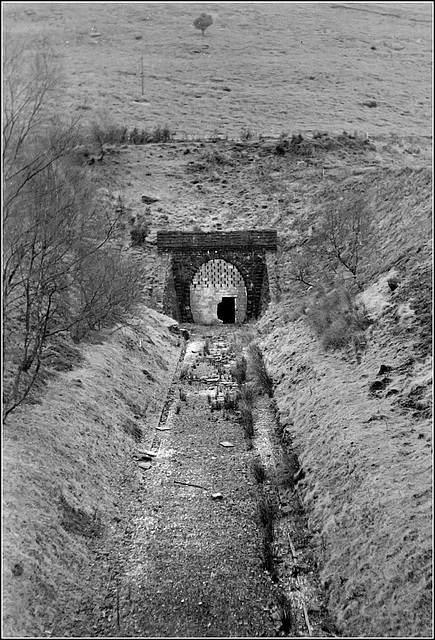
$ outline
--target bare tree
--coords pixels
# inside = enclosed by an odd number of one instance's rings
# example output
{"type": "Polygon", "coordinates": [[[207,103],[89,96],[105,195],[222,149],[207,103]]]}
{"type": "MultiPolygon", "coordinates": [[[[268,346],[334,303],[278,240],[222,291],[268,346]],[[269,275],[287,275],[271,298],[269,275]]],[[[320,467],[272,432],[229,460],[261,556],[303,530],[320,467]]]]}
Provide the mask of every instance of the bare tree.
{"type": "Polygon", "coordinates": [[[320,227],[320,233],[325,242],[325,248],[332,259],[331,263],[334,268],[338,264],[351,273],[355,284],[361,289],[358,279],[358,275],[362,254],[362,250],[371,235],[372,219],[371,213],[365,201],[359,197],[353,197],[340,200],[326,205],[320,227]]]}
{"type": "Polygon", "coordinates": [[[4,355],[7,363],[4,381],[4,413],[5,417],[29,395],[40,372],[44,349],[49,339],[60,333],[68,331],[75,337],[83,337],[87,330],[122,320],[141,295],[141,273],[114,251],[111,242],[117,226],[119,214],[103,209],[94,198],[94,187],[85,169],[74,164],[71,153],[77,141],[75,123],[64,125],[55,122],[49,117],[51,101],[56,91],[54,62],[45,51],[32,59],[27,48],[10,47],[8,42],[4,62],[5,74],[3,131],[4,201],[3,319],[4,323],[4,355]]]}

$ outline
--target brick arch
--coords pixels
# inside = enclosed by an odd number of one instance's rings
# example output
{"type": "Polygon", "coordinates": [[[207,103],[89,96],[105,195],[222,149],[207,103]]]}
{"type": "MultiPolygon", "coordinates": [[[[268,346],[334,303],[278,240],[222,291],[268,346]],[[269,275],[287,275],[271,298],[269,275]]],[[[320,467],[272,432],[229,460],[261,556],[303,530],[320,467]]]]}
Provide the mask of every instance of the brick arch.
{"type": "Polygon", "coordinates": [[[233,260],[225,259],[226,257],[223,253],[222,256],[212,255],[206,257],[195,272],[189,286],[189,300],[193,319],[197,322],[206,323],[212,323],[218,317],[218,306],[226,296],[234,299],[235,322],[243,322],[246,318],[249,284],[247,280],[249,275],[244,276],[233,260]]]}
{"type": "Polygon", "coordinates": [[[164,295],[164,312],[183,322],[194,322],[190,306],[190,289],[194,276],[204,263],[219,259],[231,264],[238,269],[245,283],[247,298],[246,320],[257,318],[263,309],[265,297],[263,292],[268,286],[266,251],[276,251],[276,231],[251,231],[249,232],[225,232],[203,233],[173,232],[157,232],[157,243],[159,251],[170,254],[170,273],[166,280],[166,287],[164,295]]]}
{"type": "Polygon", "coordinates": [[[249,271],[246,266],[241,255],[232,255],[226,251],[221,251],[219,252],[213,252],[213,256],[208,252],[202,256],[198,256],[198,267],[193,274],[190,283],[192,282],[195,275],[202,265],[214,260],[222,260],[236,267],[243,279],[247,290],[253,286],[249,271]]]}
{"type": "Polygon", "coordinates": [[[203,252],[191,257],[186,265],[186,254],[172,253],[172,267],[180,312],[182,321],[192,323],[193,317],[190,307],[190,287],[195,275],[202,265],[211,260],[220,259],[234,265],[240,273],[245,283],[247,298],[246,320],[259,317],[260,292],[254,283],[263,281],[266,264],[263,256],[256,255],[249,252],[237,252],[222,250],[221,251],[203,252]]]}

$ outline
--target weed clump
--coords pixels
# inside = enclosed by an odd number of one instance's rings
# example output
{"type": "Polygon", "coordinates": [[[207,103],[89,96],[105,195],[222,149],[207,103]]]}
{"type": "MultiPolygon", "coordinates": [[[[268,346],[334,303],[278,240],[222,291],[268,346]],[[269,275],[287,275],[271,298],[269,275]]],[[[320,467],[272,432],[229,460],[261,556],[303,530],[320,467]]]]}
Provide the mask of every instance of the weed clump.
{"type": "Polygon", "coordinates": [[[273,580],[277,580],[277,574],[274,559],[273,547],[274,535],[274,521],[276,514],[276,507],[267,495],[262,495],[258,503],[258,508],[259,516],[263,529],[263,542],[262,546],[263,558],[263,566],[270,574],[273,580]]]}
{"type": "Polygon", "coordinates": [[[296,477],[300,469],[299,461],[297,455],[293,453],[285,453],[284,451],[282,459],[277,471],[277,484],[286,489],[293,489],[296,483],[296,477]]]}
{"type": "Polygon", "coordinates": [[[245,356],[239,356],[236,360],[235,364],[231,367],[231,374],[233,378],[237,383],[240,386],[246,382],[247,362],[245,356]]]}
{"type": "Polygon", "coordinates": [[[239,389],[238,400],[238,406],[240,413],[240,419],[248,444],[248,449],[252,448],[252,439],[254,435],[254,417],[253,413],[254,395],[254,391],[252,385],[245,384],[239,389]]]}
{"type": "Polygon", "coordinates": [[[208,338],[206,338],[203,348],[203,355],[205,356],[210,354],[210,339],[208,338]]]}
{"type": "Polygon", "coordinates": [[[141,428],[131,419],[127,419],[122,426],[123,431],[129,436],[137,443],[141,442],[143,436],[143,432],[141,428]]]}
{"type": "Polygon", "coordinates": [[[283,594],[280,594],[278,600],[278,609],[280,616],[281,627],[280,629],[285,635],[289,635],[293,631],[295,627],[295,622],[291,604],[287,597],[283,594]]]}
{"type": "Polygon", "coordinates": [[[271,397],[273,396],[273,381],[267,372],[262,353],[257,343],[252,343],[249,347],[249,353],[251,364],[252,377],[256,381],[257,387],[261,393],[264,393],[271,397]]]}
{"type": "Polygon", "coordinates": [[[60,508],[62,516],[62,520],[61,523],[64,529],[70,533],[88,538],[93,538],[101,536],[103,529],[100,519],[95,508],[93,516],[89,515],[82,510],[74,507],[70,505],[62,494],[60,497],[60,508]]]}
{"type": "Polygon", "coordinates": [[[262,461],[256,460],[255,459],[252,465],[252,469],[254,477],[258,484],[263,484],[266,479],[266,472],[264,467],[261,462],[262,461]]]}

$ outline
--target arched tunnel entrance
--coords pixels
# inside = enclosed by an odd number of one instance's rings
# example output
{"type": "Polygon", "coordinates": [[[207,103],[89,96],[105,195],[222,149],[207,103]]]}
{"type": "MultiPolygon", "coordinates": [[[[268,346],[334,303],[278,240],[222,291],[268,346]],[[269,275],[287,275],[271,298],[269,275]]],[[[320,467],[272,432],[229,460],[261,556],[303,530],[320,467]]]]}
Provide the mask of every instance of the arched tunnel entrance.
{"type": "Polygon", "coordinates": [[[237,268],[229,262],[221,259],[214,259],[203,263],[194,276],[190,288],[190,306],[194,322],[198,324],[213,324],[219,322],[226,324],[241,323],[246,319],[247,299],[247,292],[243,277],[237,268]]]}
{"type": "Polygon", "coordinates": [[[263,230],[216,232],[157,231],[157,245],[160,258],[159,292],[156,301],[160,299],[162,312],[181,322],[204,324],[225,323],[242,323],[259,317],[265,310],[271,298],[271,277],[273,291],[276,291],[276,274],[273,266],[275,253],[277,249],[277,231],[263,230]]]}

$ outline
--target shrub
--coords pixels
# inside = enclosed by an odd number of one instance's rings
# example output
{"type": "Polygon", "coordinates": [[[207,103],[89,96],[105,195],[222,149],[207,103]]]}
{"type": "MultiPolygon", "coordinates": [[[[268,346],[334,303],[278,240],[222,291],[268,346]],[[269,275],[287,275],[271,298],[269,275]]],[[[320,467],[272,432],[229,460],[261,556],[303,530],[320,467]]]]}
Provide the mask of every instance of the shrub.
{"type": "Polygon", "coordinates": [[[128,127],[112,124],[107,124],[103,125],[94,121],[91,126],[91,136],[92,140],[101,146],[105,144],[126,144],[129,140],[128,127]]]}
{"type": "Polygon", "coordinates": [[[139,130],[136,126],[129,132],[128,127],[120,125],[94,122],[91,126],[90,137],[92,142],[101,146],[106,144],[111,145],[129,144],[140,145],[154,143],[164,143],[171,142],[174,138],[175,134],[167,124],[163,126],[158,125],[152,130],[139,130]]]}
{"type": "Polygon", "coordinates": [[[356,307],[352,294],[346,289],[336,289],[319,297],[306,314],[307,321],[320,339],[323,347],[332,350],[338,350],[347,347],[357,335],[359,345],[361,341],[361,333],[365,331],[371,322],[363,306],[356,307]]]}
{"type": "Polygon", "coordinates": [[[130,231],[131,242],[131,246],[134,247],[139,246],[143,246],[147,237],[149,233],[149,225],[145,224],[137,225],[130,231]]]}

